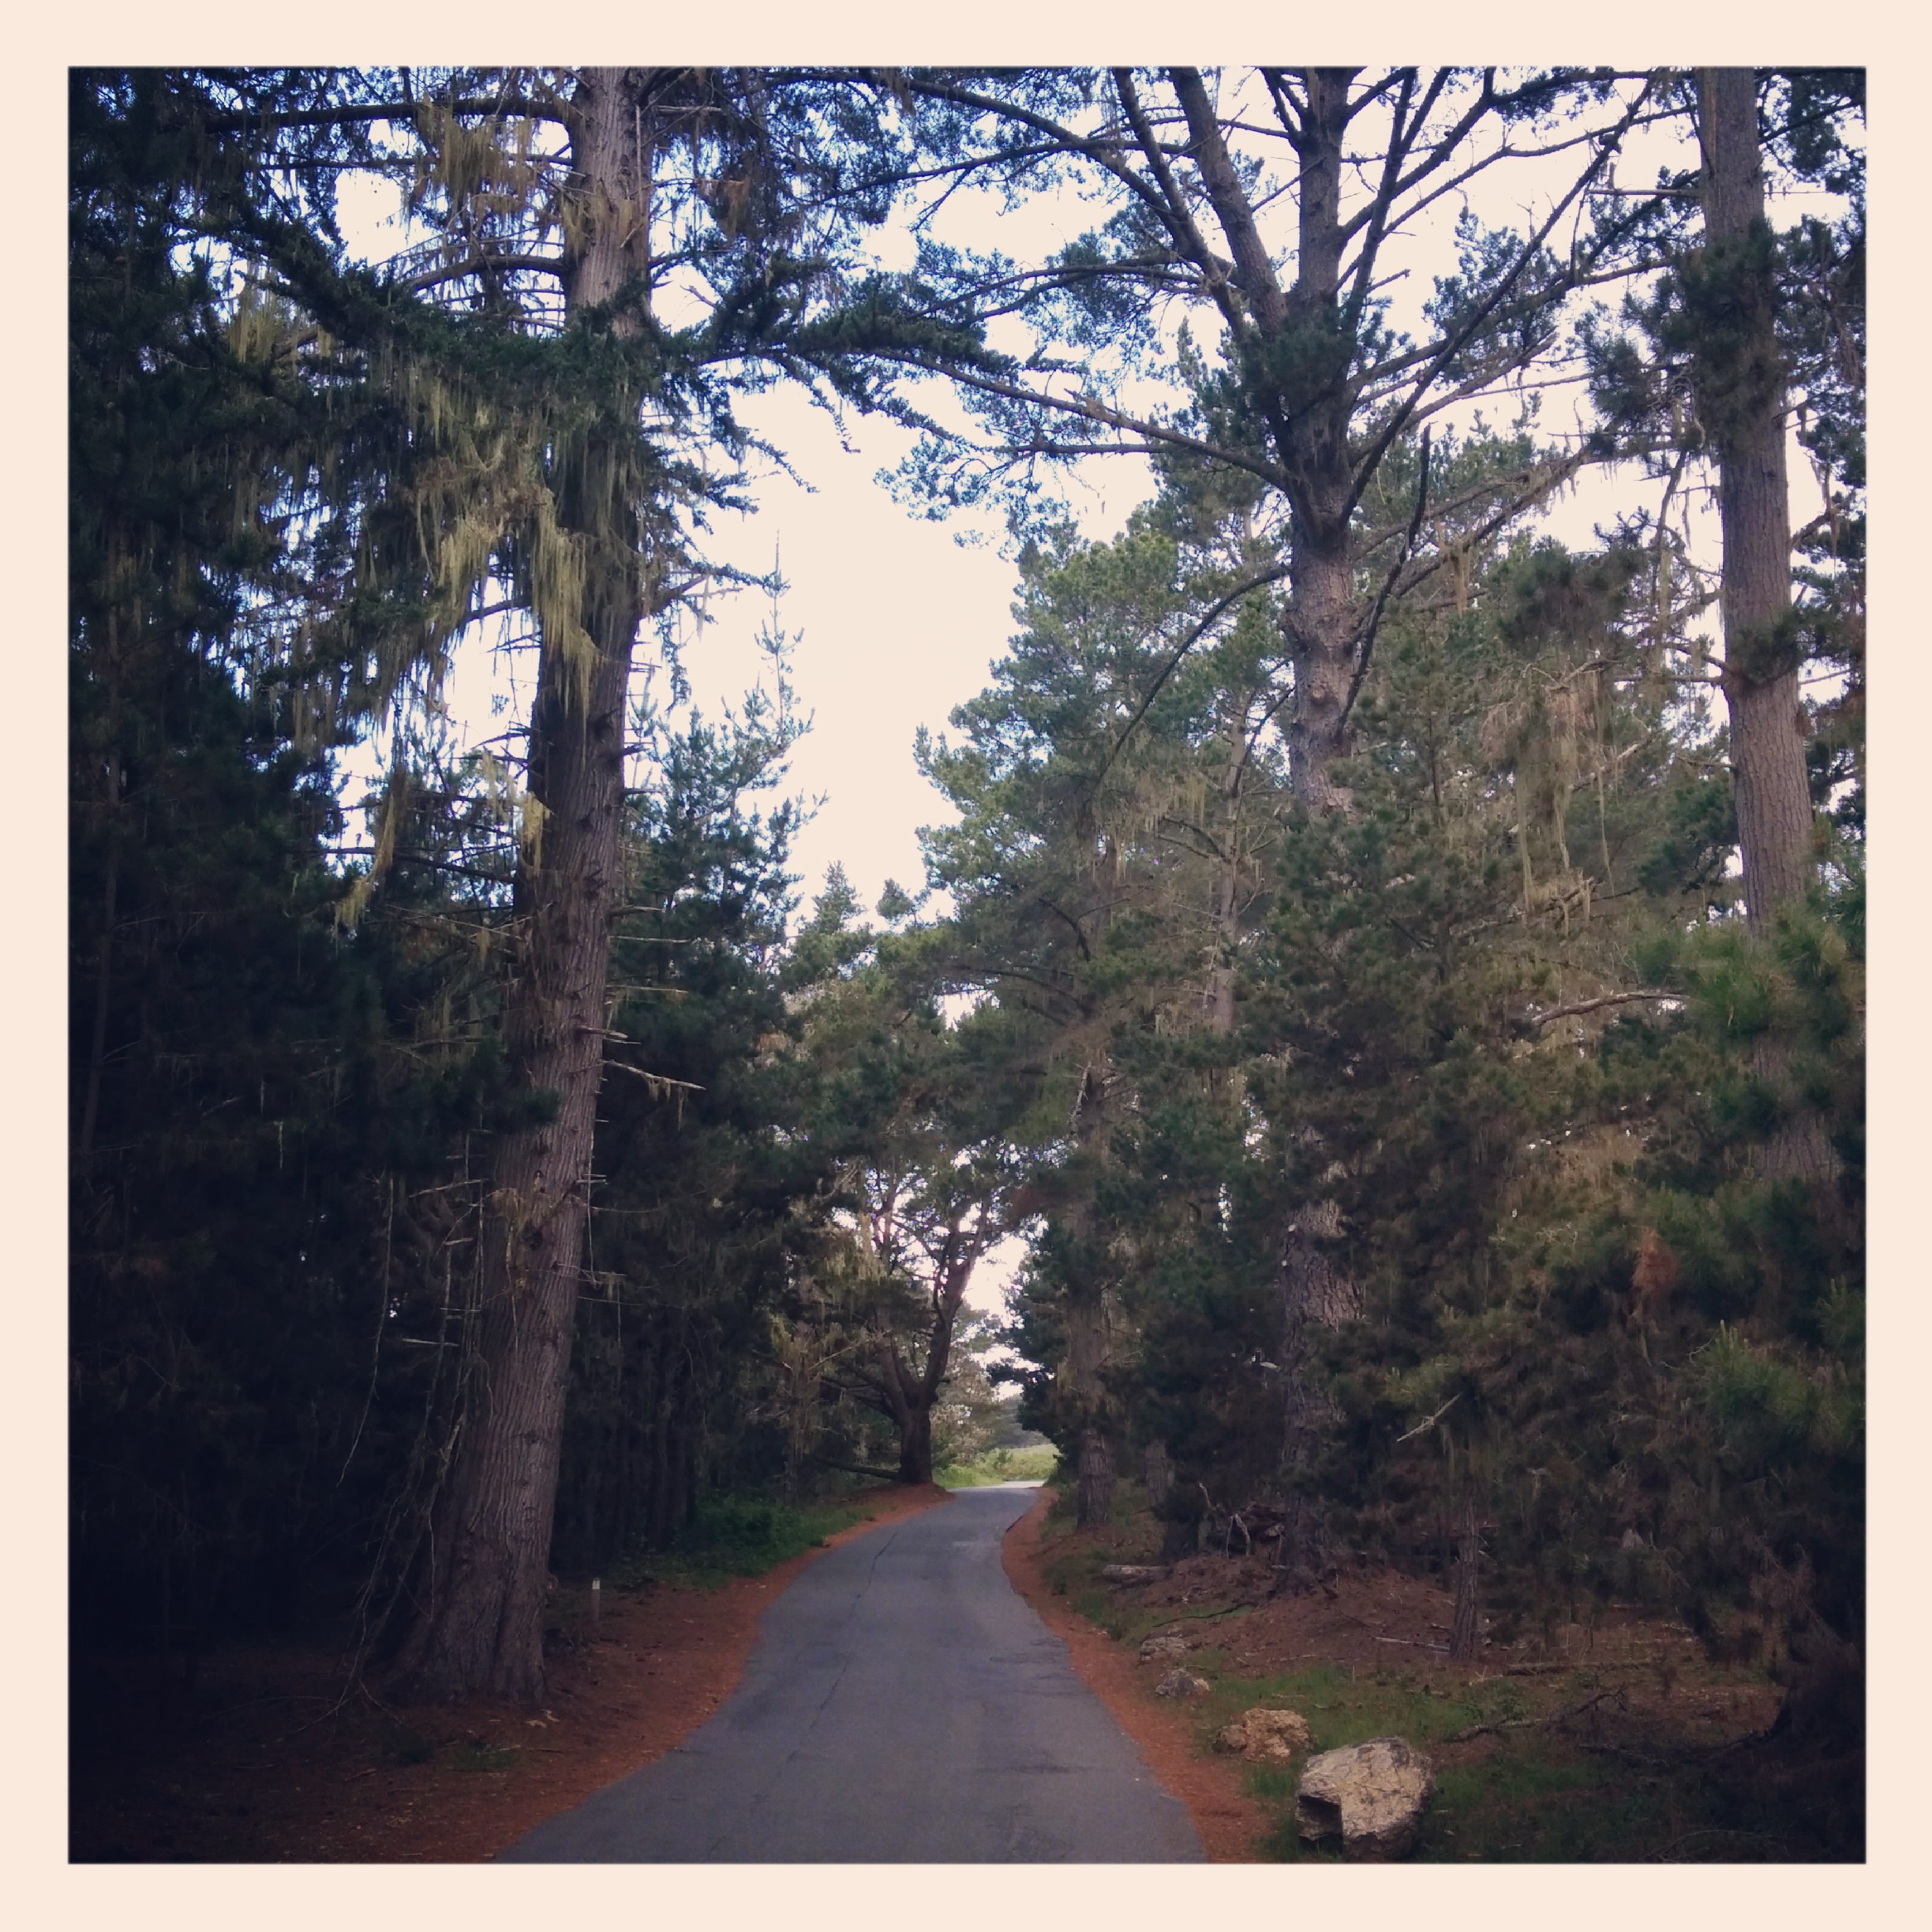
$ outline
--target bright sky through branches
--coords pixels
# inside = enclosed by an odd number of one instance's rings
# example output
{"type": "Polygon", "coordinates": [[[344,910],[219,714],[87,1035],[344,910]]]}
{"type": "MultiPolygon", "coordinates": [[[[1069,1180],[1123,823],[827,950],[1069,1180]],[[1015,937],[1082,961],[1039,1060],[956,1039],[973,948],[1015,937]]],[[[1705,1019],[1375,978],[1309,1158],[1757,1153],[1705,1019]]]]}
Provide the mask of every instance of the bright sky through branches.
{"type": "MultiPolygon", "coordinates": [[[[916,830],[945,810],[913,766],[912,742],[920,724],[942,732],[951,710],[981,690],[1011,631],[1015,570],[990,515],[962,515],[942,525],[908,515],[874,481],[910,449],[910,432],[883,418],[851,417],[841,428],[791,384],[742,401],[745,423],[783,451],[805,485],[766,462],[751,481],[756,515],[716,515],[705,548],[713,561],[761,576],[778,563],[789,589],[779,616],[785,633],[800,638],[792,670],[800,709],[814,724],[792,754],[791,789],[823,803],[797,841],[794,859],[807,900],[837,862],[868,907],[890,877],[916,892],[924,881],[916,830]]],[[[712,598],[709,623],[688,623],[683,661],[695,702],[710,716],[738,700],[765,668],[755,640],[770,607],[755,591],[712,598]]],[[[1099,211],[1069,194],[1004,209],[993,194],[968,189],[952,197],[934,231],[964,246],[996,245],[1019,260],[1039,258],[1093,223],[1099,211]]],[[[470,638],[460,645],[447,697],[455,734],[481,740],[521,712],[523,694],[496,711],[490,701],[531,674],[470,638]]],[[[1150,467],[1140,457],[1089,457],[1079,465],[1071,495],[1084,535],[1110,539],[1152,489],[1150,467]]],[[[1589,545],[1596,526],[1661,493],[1628,467],[1589,474],[1548,507],[1539,527],[1572,545],[1589,545]]],[[[1392,320],[1410,321],[1439,274],[1453,271],[1458,196],[1439,202],[1419,232],[1391,244],[1392,320]]],[[[1532,200],[1560,195],[1578,161],[1567,152],[1538,162],[1514,162],[1468,183],[1469,203],[1491,223],[1533,223],[1532,200]]],[[[380,260],[402,245],[395,183],[366,176],[343,183],[343,229],[354,253],[380,260]]],[[[1633,134],[1619,166],[1626,182],[1652,180],[1660,164],[1683,165],[1676,137],[1653,130],[1633,134]]],[[[1577,434],[1588,411],[1580,389],[1559,386],[1548,395],[1537,429],[1543,436],[1577,434]]],[[[889,266],[910,260],[912,230],[901,216],[878,237],[877,253],[889,266]]],[[[1802,523],[1816,507],[1808,462],[1793,448],[1793,522],[1802,523]]],[[[382,765],[373,748],[346,765],[351,799],[382,765]]],[[[1705,503],[1692,529],[1696,550],[1715,562],[1714,522],[1705,503]]],[[[927,393],[922,405],[949,417],[944,398],[927,393]]]]}

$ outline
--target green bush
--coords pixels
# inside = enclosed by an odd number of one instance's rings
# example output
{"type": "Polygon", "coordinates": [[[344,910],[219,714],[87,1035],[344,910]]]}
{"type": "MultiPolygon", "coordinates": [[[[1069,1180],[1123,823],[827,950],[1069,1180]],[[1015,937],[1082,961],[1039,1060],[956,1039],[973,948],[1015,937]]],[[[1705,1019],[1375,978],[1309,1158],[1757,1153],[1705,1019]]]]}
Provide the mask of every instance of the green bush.
{"type": "Polygon", "coordinates": [[[826,1542],[829,1537],[859,1520],[860,1512],[851,1505],[834,1503],[796,1507],[760,1496],[728,1494],[702,1500],[694,1519],[680,1531],[669,1552],[634,1552],[612,1567],[609,1579],[617,1587],[634,1588],[653,1581],[714,1586],[732,1576],[756,1576],[826,1542]]]}
{"type": "Polygon", "coordinates": [[[934,1481],[943,1488],[958,1488],[1016,1481],[1044,1481],[1052,1477],[1059,1453],[1050,1444],[1033,1447],[990,1449],[966,1462],[939,1469],[934,1471],[934,1481]]]}

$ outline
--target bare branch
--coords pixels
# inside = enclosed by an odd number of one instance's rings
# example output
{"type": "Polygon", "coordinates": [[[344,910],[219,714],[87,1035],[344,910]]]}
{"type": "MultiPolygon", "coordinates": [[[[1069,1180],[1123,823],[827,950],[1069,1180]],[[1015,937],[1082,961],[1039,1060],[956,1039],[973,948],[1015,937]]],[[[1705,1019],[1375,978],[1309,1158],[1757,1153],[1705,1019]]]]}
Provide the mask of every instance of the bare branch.
{"type": "Polygon", "coordinates": [[[1413,1428],[1395,1439],[1398,1443],[1407,1441],[1433,1428],[1443,1417],[1460,1398],[1461,1391],[1455,1393],[1436,1411],[1413,1428]]]}
{"type": "Polygon", "coordinates": [[[1682,1002],[1683,994],[1665,990],[1642,990],[1613,994],[1567,1005],[1529,1016],[1532,1024],[1541,1027],[1559,1019],[1582,1014],[1611,1006],[1642,1002],[1682,1002]]]}
{"type": "Polygon", "coordinates": [[[1421,441],[1420,470],[1415,505],[1402,551],[1384,580],[1363,629],[1358,657],[1337,723],[1337,731],[1345,726],[1367,676],[1373,646],[1387,602],[1401,572],[1413,552],[1425,515],[1430,467],[1430,428],[1425,427],[1421,441]]]}

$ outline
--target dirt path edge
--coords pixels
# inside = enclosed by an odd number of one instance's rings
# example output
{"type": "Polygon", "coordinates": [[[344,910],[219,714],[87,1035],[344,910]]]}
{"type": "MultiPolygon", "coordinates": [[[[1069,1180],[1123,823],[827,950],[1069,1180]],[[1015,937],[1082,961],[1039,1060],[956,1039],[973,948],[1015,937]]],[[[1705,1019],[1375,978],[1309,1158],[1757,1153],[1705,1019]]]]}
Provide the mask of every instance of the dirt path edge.
{"type": "Polygon", "coordinates": [[[1010,1529],[1002,1544],[1002,1564],[1014,1589],[1065,1646],[1076,1673],[1110,1711],[1164,1788],[1186,1807],[1211,1863],[1260,1863],[1259,1842],[1272,1822],[1263,1807],[1245,1792],[1237,1760],[1203,1755],[1199,1747],[1197,1719],[1185,1704],[1158,1704],[1150,1695],[1151,1676],[1136,1656],[1076,1612],[1044,1579],[1043,1536],[1053,1492],[1043,1488],[1036,1503],[1010,1529]]]}

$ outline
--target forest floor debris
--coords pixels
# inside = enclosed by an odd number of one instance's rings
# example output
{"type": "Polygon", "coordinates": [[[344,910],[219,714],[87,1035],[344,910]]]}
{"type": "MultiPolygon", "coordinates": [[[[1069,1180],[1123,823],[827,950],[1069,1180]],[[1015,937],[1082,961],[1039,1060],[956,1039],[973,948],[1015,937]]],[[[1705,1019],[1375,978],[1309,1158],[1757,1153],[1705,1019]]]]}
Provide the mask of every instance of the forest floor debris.
{"type": "Polygon", "coordinates": [[[1256,1765],[1213,1749],[1217,1735],[1256,1709],[1304,1713],[1317,1753],[1398,1733],[1427,1753],[1437,1786],[1413,1856],[1425,1861],[1747,1861],[1855,1859],[1863,1855],[1857,1792],[1863,1769],[1792,1763],[1767,1739],[1782,1693],[1762,1667],[1712,1662],[1681,1624],[1621,1610],[1530,1634],[1513,1647],[1488,1642],[1470,1665],[1447,1657],[1451,1593],[1426,1580],[1373,1567],[1344,1569],[1326,1590],[1270,1598],[1268,1560],[1208,1552],[1178,1562],[1162,1583],[1126,1588],[1102,1581],[1103,1567],[1141,1559],[1154,1527],[1122,1507],[1121,1527],[1077,1533],[1051,1490],[1008,1537],[1008,1574],[1069,1646],[1076,1668],[1134,1739],[1154,1773],[1188,1806],[1212,1860],[1339,1859],[1299,1839],[1294,1808],[1301,1765],[1256,1765]],[[1209,1694],[1188,1700],[1156,1698],[1157,1679],[1177,1663],[1209,1679],[1209,1694]]]}

